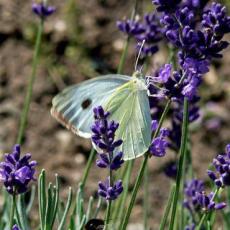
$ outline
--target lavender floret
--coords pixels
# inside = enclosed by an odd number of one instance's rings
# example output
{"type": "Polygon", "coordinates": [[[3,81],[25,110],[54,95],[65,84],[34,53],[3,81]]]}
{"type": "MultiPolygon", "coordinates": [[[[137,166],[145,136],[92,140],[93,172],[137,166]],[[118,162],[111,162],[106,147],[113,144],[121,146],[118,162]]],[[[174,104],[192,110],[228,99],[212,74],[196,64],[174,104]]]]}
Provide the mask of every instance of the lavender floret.
{"type": "Polygon", "coordinates": [[[230,145],[229,143],[226,147],[225,152],[223,155],[219,155],[215,158],[213,160],[213,166],[215,167],[215,171],[209,170],[208,169],[207,173],[211,180],[213,180],[216,185],[217,186],[219,187],[230,186],[230,145]]]}
{"type": "Polygon", "coordinates": [[[48,6],[42,2],[40,3],[33,3],[32,6],[32,10],[35,14],[41,18],[45,18],[51,15],[55,12],[56,8],[52,6],[48,6]]]}
{"type": "Polygon", "coordinates": [[[226,203],[223,202],[219,203],[215,203],[213,200],[214,193],[211,192],[209,195],[205,195],[207,194],[203,191],[203,192],[197,194],[197,199],[198,203],[201,207],[203,211],[210,211],[216,209],[214,210],[219,210],[224,208],[226,207],[226,203]]]}
{"type": "Polygon", "coordinates": [[[26,192],[28,188],[28,183],[29,185],[30,181],[35,180],[34,173],[35,175],[35,167],[38,163],[35,161],[30,161],[31,157],[31,154],[27,153],[21,159],[20,156],[20,145],[15,145],[13,148],[12,153],[9,154],[5,154],[5,161],[0,163],[0,181],[3,182],[6,189],[10,194],[20,194],[26,192]]]}
{"type": "Polygon", "coordinates": [[[169,135],[169,130],[165,128],[163,128],[160,130],[160,134],[159,137],[154,138],[149,148],[150,153],[154,156],[158,157],[162,157],[165,156],[166,152],[166,150],[169,144],[167,140],[167,138],[169,135]]]}
{"type": "Polygon", "coordinates": [[[110,186],[110,178],[108,177],[105,182],[101,182],[101,180],[98,184],[99,188],[98,190],[98,194],[103,197],[107,200],[113,200],[117,199],[117,197],[121,194],[123,190],[122,181],[120,180],[116,181],[113,186],[110,186]]]}

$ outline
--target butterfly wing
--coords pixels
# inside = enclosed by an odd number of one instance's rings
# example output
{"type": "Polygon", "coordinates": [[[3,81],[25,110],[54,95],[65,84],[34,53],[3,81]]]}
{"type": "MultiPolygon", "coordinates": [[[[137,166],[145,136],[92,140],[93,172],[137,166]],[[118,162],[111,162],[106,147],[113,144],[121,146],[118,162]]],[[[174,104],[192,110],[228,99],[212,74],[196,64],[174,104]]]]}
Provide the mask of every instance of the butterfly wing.
{"type": "Polygon", "coordinates": [[[58,121],[69,129],[73,132],[83,137],[88,138],[91,136],[91,132],[90,128],[93,122],[93,108],[100,105],[104,105],[115,91],[119,87],[130,81],[131,77],[123,75],[112,75],[112,74],[95,78],[84,82],[79,84],[68,87],[55,97],[52,101],[52,106],[51,113],[58,121]]]}
{"type": "Polygon", "coordinates": [[[151,124],[150,107],[145,84],[141,79],[137,79],[132,80],[121,87],[117,88],[104,108],[111,113],[110,118],[114,120],[119,122],[120,126],[116,133],[116,137],[123,140],[123,143],[120,150],[124,152],[124,160],[129,160],[134,159],[144,154],[148,149],[150,145],[151,141],[151,124]]]}

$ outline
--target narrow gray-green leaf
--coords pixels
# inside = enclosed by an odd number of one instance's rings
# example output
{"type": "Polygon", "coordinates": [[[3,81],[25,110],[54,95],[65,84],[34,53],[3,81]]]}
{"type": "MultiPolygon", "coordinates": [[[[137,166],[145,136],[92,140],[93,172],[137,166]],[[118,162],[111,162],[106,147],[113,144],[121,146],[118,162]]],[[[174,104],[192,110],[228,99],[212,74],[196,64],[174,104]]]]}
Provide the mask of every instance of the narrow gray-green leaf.
{"type": "Polygon", "coordinates": [[[63,217],[60,224],[58,228],[58,230],[64,230],[66,219],[68,212],[71,206],[72,198],[72,188],[69,188],[68,200],[67,201],[66,207],[64,212],[63,217]]]}

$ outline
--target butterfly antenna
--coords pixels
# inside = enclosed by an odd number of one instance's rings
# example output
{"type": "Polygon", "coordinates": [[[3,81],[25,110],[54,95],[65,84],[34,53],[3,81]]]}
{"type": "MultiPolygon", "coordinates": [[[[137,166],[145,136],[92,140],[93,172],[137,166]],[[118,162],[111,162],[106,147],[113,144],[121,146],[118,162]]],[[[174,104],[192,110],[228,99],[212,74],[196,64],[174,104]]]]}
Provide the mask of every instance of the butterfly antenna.
{"type": "MultiPolygon", "coordinates": [[[[138,64],[141,54],[142,51],[145,43],[145,40],[143,40],[139,50],[135,65],[135,71],[137,71],[137,68],[138,64]]],[[[141,69],[142,69],[142,68],[141,67],[141,69]]]]}

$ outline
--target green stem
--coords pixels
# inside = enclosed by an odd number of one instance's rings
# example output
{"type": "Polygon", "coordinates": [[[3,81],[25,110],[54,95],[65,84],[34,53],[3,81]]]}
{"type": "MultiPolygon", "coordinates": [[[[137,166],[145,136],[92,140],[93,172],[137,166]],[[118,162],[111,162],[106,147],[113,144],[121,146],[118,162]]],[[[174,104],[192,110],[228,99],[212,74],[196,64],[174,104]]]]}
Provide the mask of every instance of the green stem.
{"type": "MultiPolygon", "coordinates": [[[[23,228],[22,225],[21,219],[23,219],[22,215],[21,217],[17,207],[16,197],[14,200],[15,204],[14,202],[16,216],[18,223],[19,227],[22,228],[25,229],[25,227],[23,228]]],[[[25,224],[27,223],[22,223],[25,224]]]]}
{"type": "Polygon", "coordinates": [[[148,205],[149,203],[149,199],[148,201],[149,196],[148,189],[149,176],[148,163],[145,169],[144,178],[144,229],[147,230],[148,226],[148,212],[149,210],[148,211],[149,205],[148,205]]]}
{"type": "Polygon", "coordinates": [[[16,200],[16,196],[14,193],[12,196],[11,210],[10,215],[9,229],[12,229],[14,222],[14,218],[15,208],[16,200]]]}
{"type": "MultiPolygon", "coordinates": [[[[126,206],[126,202],[128,195],[129,182],[130,182],[131,175],[134,164],[134,160],[130,161],[128,163],[127,173],[124,185],[124,191],[120,200],[119,199],[119,204],[115,211],[115,214],[113,219],[116,221],[116,220],[120,221],[122,217],[123,213],[122,211],[121,213],[121,210],[125,210],[126,206]]],[[[119,223],[120,225],[120,222],[119,223]]]]}
{"type": "Polygon", "coordinates": [[[111,209],[112,203],[110,199],[108,202],[106,216],[105,221],[105,225],[104,230],[110,229],[109,228],[109,223],[111,211],[111,209]]]}
{"type": "Polygon", "coordinates": [[[82,183],[82,188],[84,188],[89,174],[90,169],[94,161],[94,159],[96,155],[96,150],[92,148],[90,154],[90,155],[87,161],[87,164],[84,171],[81,183],[82,183]]]}
{"type": "Polygon", "coordinates": [[[27,89],[25,100],[22,113],[20,118],[20,122],[19,131],[17,138],[17,143],[20,144],[21,144],[24,136],[24,134],[26,127],[29,110],[32,96],[34,82],[35,80],[37,67],[39,59],[39,55],[41,43],[43,28],[43,26],[44,22],[42,18],[41,21],[39,25],[36,39],[35,48],[33,57],[32,72],[27,89]]]}
{"type": "MultiPolygon", "coordinates": [[[[134,205],[137,193],[143,178],[144,172],[148,161],[149,155],[150,154],[146,153],[137,177],[134,187],[131,197],[130,203],[127,210],[121,227],[120,230],[125,230],[128,224],[128,221],[131,214],[132,209],[134,205]]],[[[161,127],[168,111],[170,107],[171,101],[172,100],[168,100],[164,110],[160,119],[158,127],[153,136],[153,138],[156,138],[159,133],[161,127]]]]}
{"type": "Polygon", "coordinates": [[[230,187],[225,188],[227,189],[227,196],[228,208],[228,212],[230,212],[230,187]]]}
{"type": "Polygon", "coordinates": [[[170,211],[173,198],[175,190],[175,185],[173,185],[171,189],[171,190],[167,203],[164,213],[162,220],[160,224],[160,226],[159,230],[164,230],[167,222],[168,216],[170,211]]]}
{"type": "MultiPolygon", "coordinates": [[[[110,229],[108,227],[110,219],[111,212],[112,200],[109,200],[107,204],[107,209],[105,221],[105,226],[104,228],[105,230],[110,229]]],[[[113,178],[112,171],[110,168],[109,173],[109,186],[112,187],[113,187],[113,178]]],[[[110,164],[112,162],[113,156],[114,155],[110,154],[109,155],[110,164]]]]}
{"type": "Polygon", "coordinates": [[[189,104],[187,99],[185,96],[184,101],[183,122],[182,127],[182,133],[181,142],[180,153],[178,169],[177,173],[176,184],[176,189],[174,194],[172,210],[171,215],[170,225],[169,230],[173,230],[174,228],[175,219],[177,210],[179,194],[180,190],[182,176],[184,164],[184,158],[185,160],[187,142],[188,134],[188,111],[188,104],[189,104]]]}
{"type": "MultiPolygon", "coordinates": [[[[125,43],[121,58],[119,64],[118,68],[117,73],[120,74],[123,72],[125,62],[128,50],[129,43],[130,39],[130,36],[128,35],[125,43]]],[[[135,0],[134,6],[131,17],[131,20],[134,20],[135,19],[136,11],[137,13],[138,0],[135,0]]]]}
{"type": "Polygon", "coordinates": [[[118,68],[117,73],[120,74],[123,72],[125,62],[128,50],[129,43],[130,39],[130,37],[128,36],[125,42],[124,48],[122,54],[119,64],[118,68]]]}

